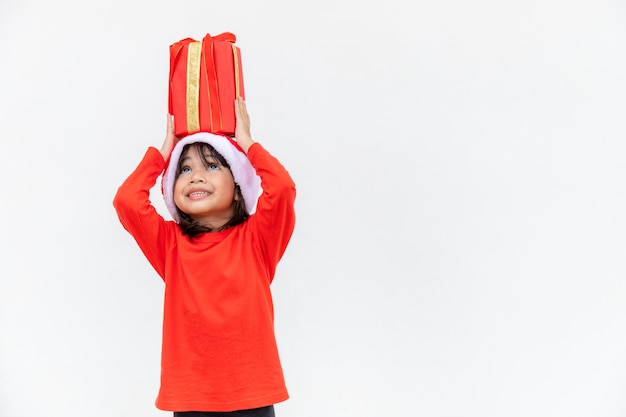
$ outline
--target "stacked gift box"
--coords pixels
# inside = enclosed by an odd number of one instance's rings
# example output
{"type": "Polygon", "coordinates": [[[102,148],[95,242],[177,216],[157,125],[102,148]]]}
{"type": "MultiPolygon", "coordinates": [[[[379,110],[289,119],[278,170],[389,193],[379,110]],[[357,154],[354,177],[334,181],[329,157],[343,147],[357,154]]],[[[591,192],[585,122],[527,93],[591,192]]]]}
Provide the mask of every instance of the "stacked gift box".
{"type": "Polygon", "coordinates": [[[240,49],[235,45],[236,39],[234,34],[226,32],[216,36],[206,35],[200,42],[188,37],[170,46],[169,111],[174,116],[176,136],[181,137],[198,132],[209,132],[218,134],[233,135],[235,130],[235,121],[234,102],[237,97],[245,98],[240,49]]]}

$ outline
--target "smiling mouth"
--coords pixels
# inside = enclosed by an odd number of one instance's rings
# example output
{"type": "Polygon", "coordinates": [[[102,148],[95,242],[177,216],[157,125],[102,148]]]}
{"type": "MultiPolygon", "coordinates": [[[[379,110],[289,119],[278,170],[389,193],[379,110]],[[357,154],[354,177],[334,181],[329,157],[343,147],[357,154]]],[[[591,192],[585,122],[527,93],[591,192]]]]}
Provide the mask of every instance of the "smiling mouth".
{"type": "Polygon", "coordinates": [[[206,191],[196,191],[189,194],[188,193],[188,197],[193,198],[205,197],[210,195],[210,193],[206,191]]]}

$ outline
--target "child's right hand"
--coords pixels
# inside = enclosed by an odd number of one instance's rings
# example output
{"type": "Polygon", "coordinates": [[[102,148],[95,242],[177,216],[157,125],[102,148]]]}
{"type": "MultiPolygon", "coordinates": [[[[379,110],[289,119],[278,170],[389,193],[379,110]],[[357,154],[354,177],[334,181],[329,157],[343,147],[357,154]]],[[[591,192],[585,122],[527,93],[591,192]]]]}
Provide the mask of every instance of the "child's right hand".
{"type": "Polygon", "coordinates": [[[178,139],[174,133],[174,119],[172,114],[168,114],[167,121],[166,136],[160,151],[165,161],[167,161],[178,139]]]}

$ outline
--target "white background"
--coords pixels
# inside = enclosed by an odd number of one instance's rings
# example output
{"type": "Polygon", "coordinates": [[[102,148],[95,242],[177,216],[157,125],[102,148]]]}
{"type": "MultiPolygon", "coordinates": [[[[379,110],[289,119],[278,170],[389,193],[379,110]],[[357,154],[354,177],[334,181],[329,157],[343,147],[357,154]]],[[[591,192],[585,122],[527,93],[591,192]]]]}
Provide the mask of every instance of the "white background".
{"type": "MultiPolygon", "coordinates": [[[[298,184],[297,228],[273,284],[278,339],[291,399],[275,407],[279,417],[451,416],[476,417],[626,416],[626,140],[626,4],[617,0],[338,1],[86,1],[0,0],[0,257],[0,417],[170,416],[154,407],[159,375],[162,283],[118,221],[111,203],[116,190],[151,145],[159,147],[165,131],[170,44],[183,38],[232,31],[242,52],[246,94],[254,137],[282,161],[298,184]]],[[[156,191],[152,202],[162,209],[162,198],[156,191]]]]}

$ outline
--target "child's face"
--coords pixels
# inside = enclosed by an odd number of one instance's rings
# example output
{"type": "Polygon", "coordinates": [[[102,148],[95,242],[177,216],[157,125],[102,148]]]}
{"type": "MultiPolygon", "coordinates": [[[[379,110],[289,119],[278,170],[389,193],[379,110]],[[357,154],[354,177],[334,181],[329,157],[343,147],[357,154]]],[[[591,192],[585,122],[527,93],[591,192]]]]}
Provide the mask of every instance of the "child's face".
{"type": "Polygon", "coordinates": [[[208,155],[204,157],[210,162],[207,168],[198,153],[197,148],[191,148],[186,154],[181,157],[181,169],[175,182],[173,195],[176,206],[194,220],[212,228],[219,228],[230,220],[234,214],[234,201],[236,197],[234,180],[231,171],[217,160],[208,155]]]}

